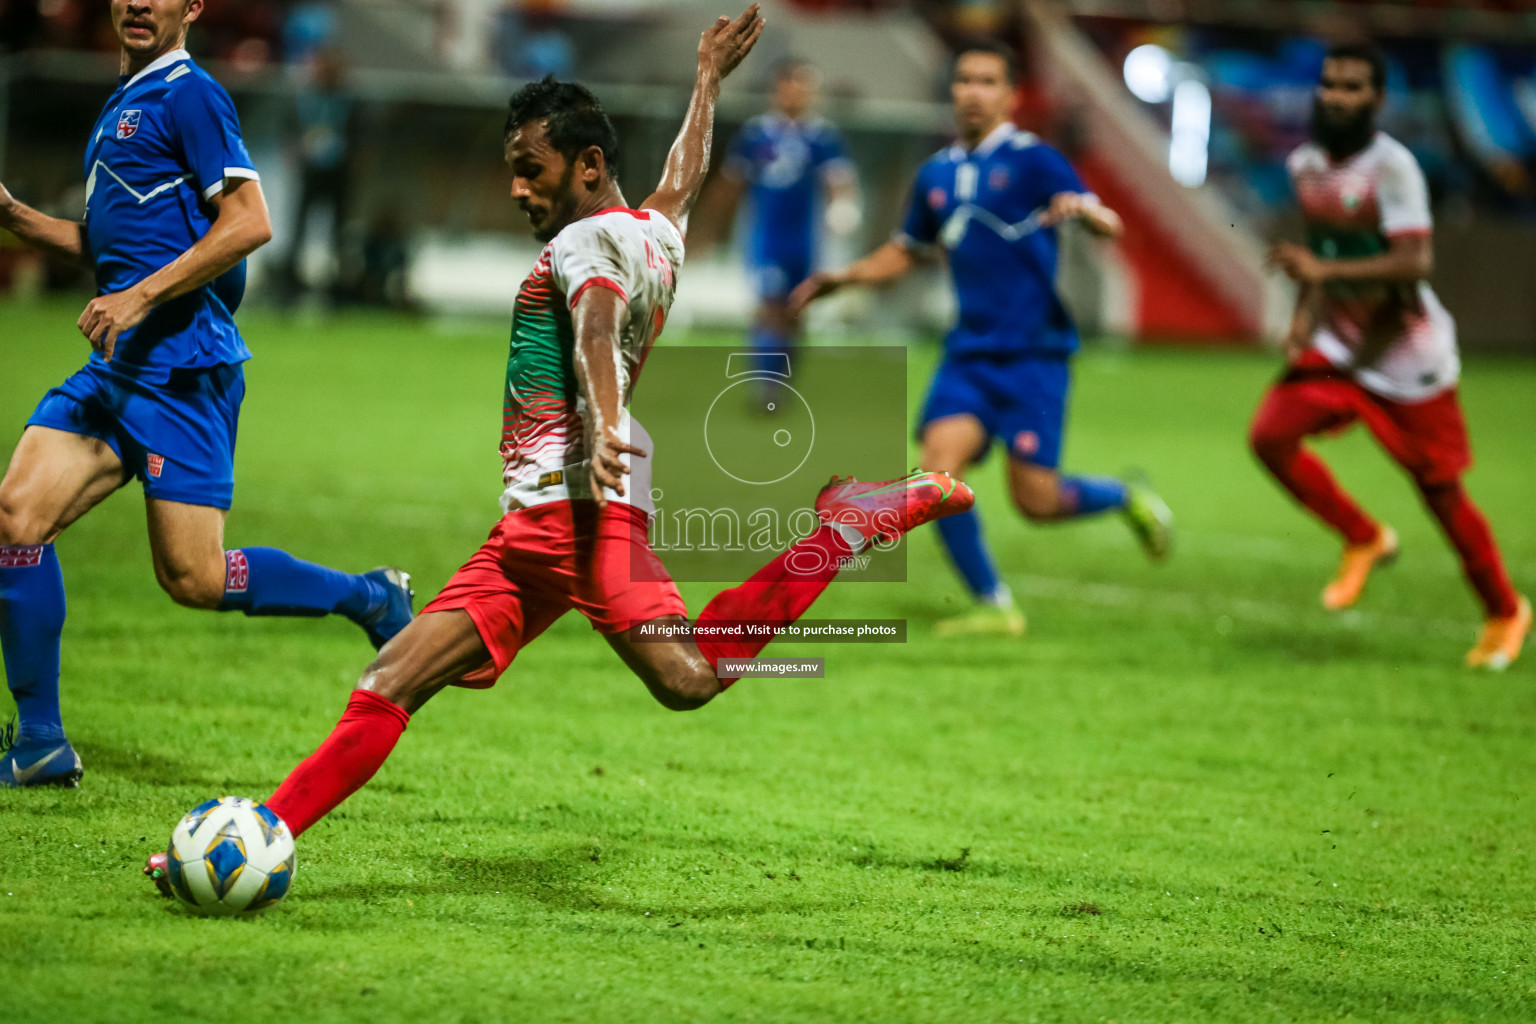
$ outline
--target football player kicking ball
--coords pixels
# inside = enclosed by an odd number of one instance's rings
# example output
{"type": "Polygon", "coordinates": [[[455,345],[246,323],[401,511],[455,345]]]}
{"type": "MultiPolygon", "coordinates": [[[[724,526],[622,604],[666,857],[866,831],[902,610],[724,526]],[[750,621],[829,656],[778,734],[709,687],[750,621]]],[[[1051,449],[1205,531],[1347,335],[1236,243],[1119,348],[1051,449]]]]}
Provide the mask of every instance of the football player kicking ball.
{"type": "Polygon", "coordinates": [[[1385,64],[1373,46],[1334,46],[1325,60],[1314,103],[1312,139],[1292,153],[1287,162],[1308,227],[1311,249],[1289,243],[1276,246],[1271,258],[1301,287],[1288,341],[1288,371],[1265,395],[1251,426],[1251,445],[1263,464],[1296,499],[1343,538],[1345,546],[1338,573],[1321,594],[1324,607],[1338,611],[1356,604],[1374,567],[1396,558],[1399,542],[1392,528],[1373,519],[1338,485],[1323,461],[1302,445],[1305,436],[1336,431],[1362,420],[1390,455],[1409,473],[1461,559],[1465,573],[1486,610],[1485,629],[1465,660],[1472,667],[1503,669],[1516,659],[1532,623],[1532,604],[1513,589],[1488,523],[1462,485],[1472,457],[1456,387],[1460,368],[1453,320],[1426,282],[1432,267],[1431,221],[1425,179],[1407,148],[1374,127],[1384,96],[1385,64]]]}
{"type": "MultiPolygon", "coordinates": [[[[647,543],[649,461],[643,432],[626,411],[636,375],[669,310],[684,254],[681,228],[706,171],[719,84],[751,50],[764,27],[755,4],[734,22],[722,18],[701,36],[695,90],[660,186],[638,209],[627,207],[614,179],[618,143],[613,126],[589,90],[551,79],[526,86],[512,98],[504,137],[513,195],[546,245],[516,298],[505,395],[503,516],[484,545],[364,673],[339,724],[322,746],[291,773],[266,804],[299,836],[373,776],[394,747],[412,715],[445,686],[489,687],[523,648],[572,607],[586,616],[662,705],[674,710],[698,709],[735,681],[719,669],[720,659],[755,657],[767,639],[693,639],[681,596],[647,543]]],[[[873,540],[891,540],[921,523],[971,507],[970,490],[940,474],[917,473],[875,485],[835,479],[816,499],[824,525],[740,585],[710,600],[696,623],[796,619],[835,578],[841,562],[873,540]]],[[[156,875],[165,855],[157,855],[145,872],[156,875]]]]}
{"type": "Polygon", "coordinates": [[[356,576],[305,562],[270,547],[224,551],[223,530],[233,491],[233,457],[244,384],[242,363],[251,357],[232,318],[244,292],[244,258],[271,238],[266,205],[228,93],[192,61],[184,46],[188,28],[203,11],[203,0],[111,0],[112,18],[120,43],[121,79],[92,130],[85,158],[87,205],[84,223],[49,217],[18,202],[0,184],[0,226],[46,253],[94,269],[99,293],[77,321],[93,350],[89,363],[44,397],[25,427],[0,486],[0,638],[8,684],[19,710],[19,736],[0,760],[0,787],[78,785],[83,765],[63,730],[59,700],[60,640],[65,617],[64,584],[53,542],[66,528],[136,475],[143,484],[155,576],[179,605],[260,615],[318,616],[341,613],[363,627],[377,648],[412,618],[408,576],[391,568],[356,576]]]}
{"type": "MultiPolygon", "coordinates": [[[[987,455],[995,440],[1007,447],[1009,488],[1017,509],[1032,522],[1059,523],[1119,511],[1153,559],[1165,558],[1171,543],[1172,515],[1151,488],[1107,477],[1063,474],[1059,469],[1073,352],[1078,348],[1078,334],[1055,288],[1058,225],[1075,219],[1094,235],[1113,238],[1121,234],[1121,219],[1089,193],[1063,155],[1007,120],[1014,100],[1015,72],[1012,52],[1002,44],[982,43],[965,46],[956,59],[951,87],[960,140],[929,159],[917,173],[903,229],[888,243],[840,272],[814,274],[792,292],[790,305],[798,312],[810,302],[850,285],[884,285],[905,276],[924,258],[942,249],[947,255],[959,309],[958,322],[944,340],[944,357],[932,381],[919,426],[922,467],[958,476],[987,455]]],[[[1022,635],[1026,625],[983,540],[979,516],[970,511],[939,524],[940,538],[977,603],[971,611],[936,624],[939,635],[994,632],[1022,635]]]]}

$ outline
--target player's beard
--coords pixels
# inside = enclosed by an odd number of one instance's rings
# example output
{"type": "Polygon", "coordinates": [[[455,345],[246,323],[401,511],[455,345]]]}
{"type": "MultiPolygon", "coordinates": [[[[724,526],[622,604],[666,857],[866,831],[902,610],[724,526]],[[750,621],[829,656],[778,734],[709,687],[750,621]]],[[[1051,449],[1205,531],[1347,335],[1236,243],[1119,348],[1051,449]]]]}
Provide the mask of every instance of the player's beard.
{"type": "Polygon", "coordinates": [[[1311,138],[1335,159],[1342,159],[1364,150],[1370,143],[1376,132],[1374,109],[1366,107],[1341,122],[1330,118],[1320,99],[1314,98],[1310,130],[1311,138]]]}
{"type": "Polygon", "coordinates": [[[550,241],[566,226],[574,220],[578,204],[578,199],[573,188],[575,167],[572,163],[567,168],[562,177],[555,199],[551,204],[548,216],[541,226],[536,226],[533,233],[536,240],[546,243],[550,241]]]}

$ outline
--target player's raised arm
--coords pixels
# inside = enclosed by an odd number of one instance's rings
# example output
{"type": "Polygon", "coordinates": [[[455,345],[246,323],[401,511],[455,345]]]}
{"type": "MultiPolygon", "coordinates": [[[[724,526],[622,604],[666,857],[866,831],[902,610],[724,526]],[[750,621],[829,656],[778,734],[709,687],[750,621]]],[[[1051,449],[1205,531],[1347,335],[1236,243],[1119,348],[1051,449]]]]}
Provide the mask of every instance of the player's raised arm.
{"type": "Polygon", "coordinates": [[[176,259],[127,290],[94,298],[79,318],[78,328],[110,362],[118,335],[140,323],[156,306],[195,290],[227,272],[272,238],[270,219],[259,181],[235,178],[206,201],[216,209],[215,219],[206,234],[176,259]]]}
{"type": "Polygon", "coordinates": [[[89,267],[91,263],[90,252],[86,243],[84,225],[79,222],[48,216],[16,200],[4,186],[0,183],[0,229],[8,230],[27,244],[57,258],[77,265],[89,267]]]}
{"type": "Polygon", "coordinates": [[[722,17],[702,33],[699,46],[696,82],[682,128],[669,153],[663,177],[655,192],[642,205],[641,209],[653,209],[663,214],[682,230],[709,168],[714,132],[715,110],[722,82],[750,52],[760,36],[765,24],[759,13],[759,5],[753,4],[735,21],[722,17]]]}

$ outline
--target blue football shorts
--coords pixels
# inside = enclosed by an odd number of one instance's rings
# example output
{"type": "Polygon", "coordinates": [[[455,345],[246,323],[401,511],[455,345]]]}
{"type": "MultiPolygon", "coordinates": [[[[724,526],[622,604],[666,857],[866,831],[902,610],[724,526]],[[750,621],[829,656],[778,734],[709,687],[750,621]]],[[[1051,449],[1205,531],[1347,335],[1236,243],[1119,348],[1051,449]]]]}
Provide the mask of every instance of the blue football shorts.
{"type": "MultiPolygon", "coordinates": [[[[969,414],[980,420],[989,437],[1002,442],[1013,460],[1053,469],[1059,466],[1070,379],[1070,359],[1064,354],[974,355],[946,356],[935,373],[918,425],[919,437],[931,422],[958,414],[969,414]]],[[[985,448],[974,457],[979,461],[987,454],[985,448]]]]}
{"type": "Polygon", "coordinates": [[[241,364],[172,371],[166,383],[151,383],[113,371],[110,365],[93,361],[47,393],[27,423],[99,439],[112,447],[127,471],[141,481],[145,497],[223,509],[231,507],[234,483],[233,464],[239,413],[246,388],[241,364]]]}

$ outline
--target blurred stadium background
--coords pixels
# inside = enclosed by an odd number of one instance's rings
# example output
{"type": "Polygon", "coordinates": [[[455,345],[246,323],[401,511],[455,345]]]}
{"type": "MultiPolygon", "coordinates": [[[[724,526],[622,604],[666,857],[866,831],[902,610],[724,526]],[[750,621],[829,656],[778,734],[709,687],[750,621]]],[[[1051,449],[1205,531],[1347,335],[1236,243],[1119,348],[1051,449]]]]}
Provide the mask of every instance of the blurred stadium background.
{"type": "MultiPolygon", "coordinates": [[[[1289,309],[1289,291],[1261,267],[1267,240],[1299,235],[1281,162],[1305,135],[1314,78],[1328,40],[1368,33],[1386,46],[1393,70],[1384,128],[1409,144],[1429,175],[1439,222],[1437,288],[1459,321],[1464,349],[1536,353],[1536,176],[1536,5],[1524,0],[1419,0],[1293,3],[1286,0],[913,0],[768,0],[774,31],[744,82],[726,91],[725,132],[764,107],[775,59],[800,55],[824,72],[825,112],[844,130],[859,170],[866,211],[859,237],[840,239],[826,256],[834,264],[882,237],[894,226],[917,162],[944,141],[951,121],[944,86],[950,42],[979,34],[1014,40],[1025,62],[1016,120],[1063,147],[1131,225],[1125,244],[1103,253],[1069,245],[1063,284],[1089,337],[1252,345],[1274,335],[1289,309]]],[[[381,304],[440,314],[504,314],[535,245],[503,189],[499,112],[518,81],[551,72],[592,83],[617,118],[628,149],[624,185],[633,198],[651,185],[687,94],[695,26],[721,4],[680,0],[212,0],[190,45],[234,95],[274,213],[277,238],[252,260],[252,302],[273,305],[381,304]]],[[[79,149],[116,69],[106,0],[0,0],[0,177],[19,197],[57,215],[78,216],[84,201],[79,149]]],[[[952,312],[946,288],[935,274],[924,287],[846,297],[817,310],[812,332],[821,338],[893,332],[935,337],[952,312]]],[[[692,266],[673,324],[715,328],[743,325],[754,304],[740,260],[721,250],[692,266]]],[[[19,297],[89,286],[81,276],[45,263],[0,234],[0,292],[19,297]]]]}

